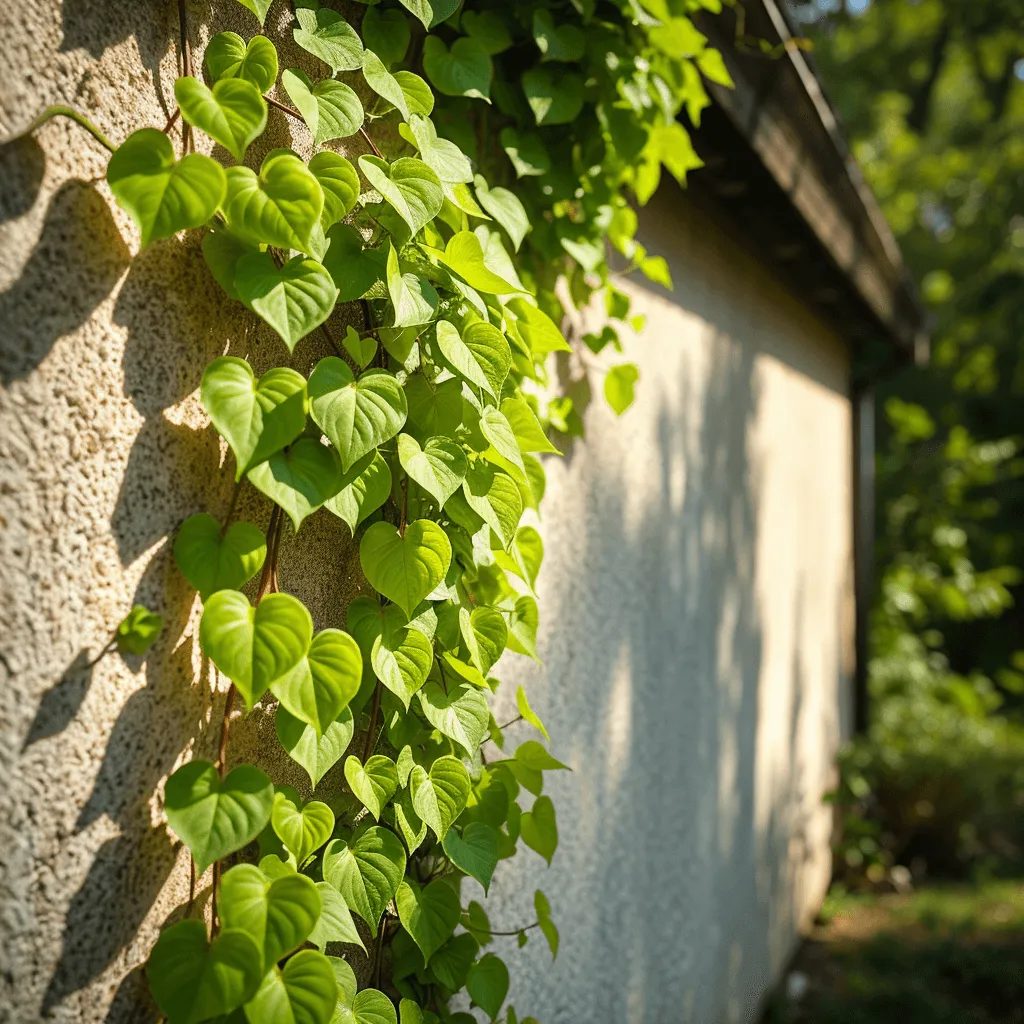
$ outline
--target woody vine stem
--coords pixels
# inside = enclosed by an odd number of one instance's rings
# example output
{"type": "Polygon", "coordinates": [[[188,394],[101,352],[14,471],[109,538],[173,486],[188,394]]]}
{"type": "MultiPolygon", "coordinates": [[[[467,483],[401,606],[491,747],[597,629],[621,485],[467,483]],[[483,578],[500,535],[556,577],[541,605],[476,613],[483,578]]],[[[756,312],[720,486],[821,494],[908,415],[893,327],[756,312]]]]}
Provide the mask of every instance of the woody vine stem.
{"type": "MultiPolygon", "coordinates": [[[[603,392],[616,415],[632,403],[639,371],[620,357],[619,329],[643,330],[608,263],[670,287],[667,264],[636,241],[637,214],[667,170],[679,180],[700,164],[680,115],[695,123],[708,102],[704,78],[730,85],[725,65],[691,19],[721,10],[720,0],[391,0],[339,11],[311,0],[218,0],[220,9],[248,10],[248,35],[219,31],[202,52],[205,81],[194,66],[187,0],[179,0],[181,74],[174,86],[176,106],[163,128],[141,127],[117,146],[71,107],[50,107],[26,131],[58,115],[71,118],[111,152],[106,179],[113,197],[133,218],[143,247],[195,231],[212,277],[256,318],[260,353],[278,361],[258,379],[247,360],[224,354],[205,367],[199,395],[234,472],[235,487],[224,519],[200,511],[183,522],[172,545],[177,566],[203,602],[198,641],[226,687],[216,762],[193,758],[172,774],[164,788],[167,825],[191,852],[193,883],[184,917],[163,930],[145,967],[153,998],[171,1023],[469,1024],[473,1005],[489,1019],[519,1024],[496,939],[540,932],[556,956],[560,939],[544,892],[536,891],[532,923],[491,929],[485,900],[494,872],[523,845],[550,864],[559,836],[544,774],[566,768],[548,751],[549,734],[520,685],[516,716],[500,727],[490,710],[500,658],[537,658],[537,583],[544,547],[534,524],[545,488],[541,454],[559,455],[549,436],[581,433],[580,415],[550,387],[549,364],[561,352],[603,375],[603,392]],[[366,587],[344,612],[345,628],[315,628],[309,610],[277,583],[282,537],[313,515],[335,515],[350,528],[366,587]],[[302,794],[251,764],[230,765],[231,721],[239,701],[247,714],[273,715],[277,740],[309,781],[302,794]],[[271,149],[257,167],[246,164],[250,147],[267,129],[269,107],[301,126],[292,149],[271,149]],[[598,301],[607,317],[599,333],[562,335],[566,315],[598,301]],[[248,484],[272,503],[266,531],[234,515],[248,484]],[[359,302],[365,328],[328,329],[338,306],[359,302]],[[533,730],[509,752],[505,731],[518,725],[533,730]],[[194,914],[209,871],[209,916],[194,914]],[[332,348],[307,372],[318,335],[332,348]],[[282,38],[297,66],[278,69],[282,38]],[[208,155],[216,143],[231,157],[225,163],[208,155]],[[356,136],[364,155],[344,156],[356,136]]],[[[159,616],[136,607],[117,630],[112,646],[143,654],[160,628],[159,616]]]]}

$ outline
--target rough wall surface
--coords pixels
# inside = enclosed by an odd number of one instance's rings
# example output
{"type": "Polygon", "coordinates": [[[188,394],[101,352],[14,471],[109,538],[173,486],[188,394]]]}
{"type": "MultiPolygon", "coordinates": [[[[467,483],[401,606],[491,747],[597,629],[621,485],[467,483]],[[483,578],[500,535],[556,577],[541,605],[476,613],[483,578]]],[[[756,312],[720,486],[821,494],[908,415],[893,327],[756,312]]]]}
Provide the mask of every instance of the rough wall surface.
{"type": "MultiPolygon", "coordinates": [[[[840,344],[676,196],[659,199],[645,219],[649,245],[671,257],[676,295],[637,291],[652,327],[630,351],[644,372],[639,406],[617,422],[598,401],[587,412],[588,438],[550,466],[545,535],[543,671],[518,667],[574,773],[549,782],[558,799],[563,847],[549,872],[524,850],[521,866],[500,872],[488,907],[494,928],[526,920],[535,883],[547,890],[563,932],[563,952],[552,969],[538,943],[502,951],[515,966],[517,1006],[546,1022],[744,1020],[787,953],[795,925],[825,885],[827,816],[817,804],[841,727],[843,602],[849,569],[847,364],[840,344]]],[[[212,699],[195,640],[196,605],[170,560],[168,539],[187,514],[226,507],[231,483],[195,395],[203,366],[221,351],[279,358],[273,337],[217,292],[192,235],[138,252],[137,235],[102,183],[105,151],[68,122],[51,122],[32,139],[0,147],[0,670],[6,696],[0,714],[0,1021],[133,1022],[152,1020],[139,970],[160,926],[182,908],[188,887],[187,860],[161,823],[162,780],[182,759],[212,752],[223,694],[212,699]],[[164,613],[166,632],[145,663],[113,656],[88,664],[135,600],[164,613]]],[[[90,115],[118,142],[136,127],[165,123],[176,69],[177,4],[172,0],[23,0],[0,8],[0,129],[6,137],[49,103],[68,102],[90,115]]],[[[318,628],[338,624],[355,587],[347,528],[321,513],[302,530],[315,556],[303,564],[282,555],[282,585],[309,603],[318,628]]],[[[190,0],[194,44],[200,49],[212,22],[250,34],[256,25],[238,5],[190,0]]],[[[259,745],[272,723],[258,713],[233,733],[234,758],[259,745]]],[[[292,141],[284,117],[271,110],[271,132],[252,155],[292,141]]],[[[324,353],[308,338],[295,352],[303,371],[324,353]]],[[[244,514],[265,523],[267,506],[252,498],[244,514]]],[[[304,63],[296,52],[283,52],[282,67],[304,63]]]]}
{"type": "MultiPolygon", "coordinates": [[[[561,930],[561,950],[554,964],[539,935],[520,951],[514,939],[499,939],[513,979],[512,1004],[549,1024],[585,1021],[638,1024],[744,1024],[755,1019],[759,1002],[784,967],[801,924],[817,911],[829,879],[831,814],[820,799],[832,783],[833,754],[847,727],[851,613],[850,424],[845,347],[674,188],[664,187],[641,217],[641,240],[668,258],[675,286],[672,295],[638,282],[626,285],[649,327],[625,352],[641,367],[638,401],[620,420],[597,398],[585,413],[586,437],[562,459],[550,458],[542,527],[547,552],[540,579],[543,667],[504,664],[505,701],[523,681],[552,736],[552,751],[574,771],[545,774],[558,814],[560,845],[550,869],[530,850],[498,870],[486,904],[494,930],[533,922],[533,891],[544,889],[561,930]]],[[[509,741],[529,736],[529,725],[511,727],[509,741]]]]}

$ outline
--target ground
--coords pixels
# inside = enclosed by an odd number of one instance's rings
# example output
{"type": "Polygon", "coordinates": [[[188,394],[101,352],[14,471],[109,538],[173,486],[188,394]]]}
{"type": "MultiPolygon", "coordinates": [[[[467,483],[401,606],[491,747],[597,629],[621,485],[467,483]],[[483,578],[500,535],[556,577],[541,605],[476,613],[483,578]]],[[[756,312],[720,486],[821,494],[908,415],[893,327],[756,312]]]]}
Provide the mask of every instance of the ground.
{"type": "Polygon", "coordinates": [[[1024,1024],[1024,883],[997,882],[974,886],[934,888],[906,894],[830,894],[814,929],[797,956],[786,979],[765,1013],[764,1024],[981,1024],[1024,1024]]]}

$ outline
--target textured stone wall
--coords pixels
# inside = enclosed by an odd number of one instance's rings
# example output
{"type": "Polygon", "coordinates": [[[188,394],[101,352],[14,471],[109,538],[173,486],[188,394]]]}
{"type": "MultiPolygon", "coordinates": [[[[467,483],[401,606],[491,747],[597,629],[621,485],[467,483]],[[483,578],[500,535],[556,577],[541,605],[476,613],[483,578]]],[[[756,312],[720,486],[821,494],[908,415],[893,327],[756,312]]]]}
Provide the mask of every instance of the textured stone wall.
{"type": "MultiPolygon", "coordinates": [[[[505,939],[519,1009],[545,1022],[744,1020],[785,957],[797,923],[813,906],[827,878],[827,815],[818,804],[842,725],[849,561],[847,360],[842,345],[674,191],[659,198],[644,219],[648,243],[671,257],[677,292],[634,288],[652,326],[629,350],[643,372],[638,406],[616,421],[599,400],[586,411],[588,438],[552,460],[545,518],[543,669],[508,668],[526,680],[572,773],[554,779],[563,844],[550,872],[526,849],[515,868],[502,867],[488,905],[494,928],[529,918],[534,885],[545,887],[563,931],[563,950],[554,968],[536,940],[520,953],[505,939]]],[[[213,752],[223,693],[213,696],[195,639],[198,607],[170,559],[169,538],[187,514],[225,509],[231,488],[221,449],[195,394],[204,364],[223,351],[276,361],[284,350],[213,284],[192,234],[138,251],[137,234],[105,189],[105,151],[73,124],[52,121],[34,139],[0,146],[0,673],[5,696],[0,717],[0,1021],[133,1022],[152,1020],[139,969],[161,925],[180,911],[188,889],[187,857],[164,828],[160,811],[163,780],[183,759],[213,752]],[[161,611],[167,629],[147,659],[92,658],[135,600],[161,611]]],[[[137,127],[165,123],[176,73],[177,4],[172,0],[21,0],[0,6],[0,133],[8,137],[50,102],[74,104],[118,142],[137,127]]],[[[339,624],[357,585],[347,527],[322,512],[303,527],[303,560],[287,537],[280,583],[309,604],[318,628],[339,624]]],[[[200,52],[211,22],[251,34],[255,25],[239,5],[189,0],[194,42],[200,52]]],[[[272,721],[258,712],[232,733],[233,757],[261,748],[272,721]]],[[[271,110],[271,132],[252,151],[294,144],[283,116],[271,110]]],[[[325,353],[309,338],[295,352],[300,371],[325,353]]],[[[268,508],[250,493],[243,514],[264,524],[268,508]]],[[[274,776],[302,782],[282,754],[274,776]]],[[[304,63],[298,52],[283,51],[282,67],[304,63]]]]}

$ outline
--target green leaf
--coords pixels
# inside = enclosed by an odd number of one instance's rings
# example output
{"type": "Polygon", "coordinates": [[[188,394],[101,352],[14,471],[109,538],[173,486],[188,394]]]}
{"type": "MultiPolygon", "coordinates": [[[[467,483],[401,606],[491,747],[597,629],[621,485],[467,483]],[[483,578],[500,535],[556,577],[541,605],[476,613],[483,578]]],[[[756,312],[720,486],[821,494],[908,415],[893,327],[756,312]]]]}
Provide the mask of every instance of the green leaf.
{"type": "Polygon", "coordinates": [[[411,112],[407,102],[406,95],[399,80],[388,71],[383,61],[371,50],[366,50],[364,56],[364,60],[362,69],[364,78],[369,88],[380,96],[399,111],[404,119],[408,120],[411,112]]]}
{"type": "Polygon", "coordinates": [[[217,430],[225,438],[235,455],[236,467],[235,479],[239,480],[245,472],[293,442],[303,432],[306,421],[306,381],[294,369],[280,367],[269,370],[257,381],[248,362],[242,358],[228,356],[215,359],[204,370],[200,391],[202,404],[217,430]]]}
{"type": "Polygon", "coordinates": [[[466,454],[460,445],[446,437],[430,437],[422,448],[414,438],[404,433],[398,437],[398,452],[400,463],[410,477],[432,496],[440,508],[459,489],[468,469],[466,454]]]}
{"type": "Polygon", "coordinates": [[[470,160],[459,148],[456,144],[446,139],[438,137],[435,126],[429,118],[416,113],[411,113],[407,125],[399,125],[400,135],[419,149],[421,159],[431,168],[442,182],[473,182],[473,172],[470,160]]]}
{"type": "Polygon", "coordinates": [[[438,92],[450,96],[462,96],[490,101],[490,86],[493,70],[491,58],[478,40],[468,37],[461,37],[455,40],[449,49],[437,35],[429,35],[424,41],[422,56],[423,67],[427,76],[438,92]]]}
{"type": "Polygon", "coordinates": [[[328,1024],[336,1006],[339,987],[331,963],[321,952],[306,949],[296,953],[281,969],[274,965],[265,976],[255,996],[246,1004],[245,1011],[249,1024],[328,1024]]]}
{"type": "Polygon", "coordinates": [[[223,211],[229,227],[242,239],[255,246],[266,244],[285,250],[296,249],[309,254],[312,250],[311,234],[318,227],[324,204],[324,194],[317,179],[302,160],[289,150],[278,149],[269,152],[263,161],[259,175],[248,167],[233,167],[226,170],[227,188],[223,211]]]}
{"type": "Polygon", "coordinates": [[[540,890],[535,890],[534,904],[539,926],[547,941],[552,954],[553,959],[557,957],[559,942],[559,931],[550,917],[550,905],[544,893],[540,890]]]}
{"type": "Polygon", "coordinates": [[[445,651],[441,656],[442,661],[463,680],[482,690],[489,690],[489,686],[487,681],[477,668],[457,658],[449,651],[445,651]]]}
{"type": "Polygon", "coordinates": [[[327,236],[329,243],[323,262],[339,290],[338,301],[345,302],[361,298],[380,284],[380,292],[372,297],[384,297],[383,283],[386,272],[386,251],[363,248],[362,239],[357,230],[349,225],[338,224],[330,229],[327,236]]]}
{"type": "Polygon", "coordinates": [[[211,762],[198,760],[186,763],[168,778],[165,789],[165,809],[169,826],[189,848],[196,863],[197,874],[201,875],[211,864],[242,848],[256,837],[269,821],[273,803],[273,785],[263,772],[251,765],[239,765],[222,780],[211,762]]]}
{"type": "Polygon", "coordinates": [[[163,627],[163,617],[148,610],[145,606],[137,604],[133,606],[126,617],[119,623],[115,636],[115,644],[119,653],[125,654],[144,655],[155,641],[163,627]]]}
{"type": "Polygon", "coordinates": [[[180,230],[200,227],[214,215],[224,199],[227,185],[224,168],[214,160],[202,154],[191,154],[176,162],[172,143],[161,131],[146,128],[135,132],[127,138],[110,158],[106,174],[108,184],[118,204],[130,214],[140,230],[142,248],[157,239],[173,237],[180,230]]]}
{"type": "Polygon", "coordinates": [[[298,7],[295,12],[299,26],[293,29],[293,38],[298,45],[330,66],[333,73],[356,70],[363,66],[363,45],[357,33],[337,12],[325,8],[313,9],[298,7]]]}
{"type": "Polygon", "coordinates": [[[635,386],[639,378],[639,369],[635,364],[627,363],[612,367],[607,373],[604,383],[604,394],[609,405],[616,414],[621,416],[630,406],[633,402],[635,397],[635,386]]]}
{"type": "Polygon", "coordinates": [[[312,619],[301,602],[287,594],[272,594],[263,599],[256,608],[251,607],[247,598],[238,591],[221,590],[207,599],[200,625],[200,639],[203,651],[225,675],[234,682],[250,710],[270,684],[292,670],[306,656],[312,637],[312,619]]]}
{"type": "Polygon", "coordinates": [[[413,767],[410,778],[413,806],[419,818],[433,830],[438,839],[443,841],[452,823],[464,809],[471,789],[470,773],[459,759],[449,754],[435,760],[430,768],[429,773],[419,765],[413,767]]]}
{"type": "Polygon", "coordinates": [[[454,829],[450,829],[445,836],[443,844],[444,850],[450,861],[459,869],[477,880],[487,893],[498,858],[498,836],[496,831],[488,825],[480,822],[475,822],[468,825],[460,836],[454,829]]]}
{"type": "Polygon", "coordinates": [[[511,365],[511,351],[507,341],[500,331],[485,321],[474,321],[465,325],[461,334],[451,322],[441,319],[436,324],[436,340],[443,356],[454,370],[472,384],[482,388],[495,398],[499,395],[511,365]]]}
{"type": "Polygon", "coordinates": [[[397,696],[407,710],[413,696],[425,682],[433,661],[433,646],[420,630],[407,625],[407,617],[393,604],[382,609],[377,605],[378,612],[367,623],[367,637],[371,646],[371,663],[375,673],[385,687],[397,696]]]}
{"type": "Polygon", "coordinates": [[[442,436],[452,436],[462,424],[462,408],[461,381],[453,377],[433,385],[422,374],[416,374],[407,380],[406,391],[409,409],[408,421],[421,437],[442,436]]]}
{"type": "Polygon", "coordinates": [[[204,257],[215,279],[230,298],[240,300],[234,282],[236,265],[241,257],[255,251],[254,247],[231,234],[226,228],[205,232],[201,244],[204,257]]]}
{"type": "Polygon", "coordinates": [[[395,819],[395,826],[409,850],[410,854],[416,851],[426,838],[427,832],[427,825],[420,819],[413,806],[411,793],[407,790],[403,790],[392,805],[395,819]]]}
{"type": "Polygon", "coordinates": [[[549,10],[534,10],[532,27],[534,39],[541,53],[541,61],[577,62],[583,56],[586,44],[586,37],[581,29],[571,24],[556,26],[549,10]]]}
{"type": "Polygon", "coordinates": [[[441,527],[428,520],[421,519],[408,524],[403,538],[392,524],[384,522],[373,523],[367,530],[360,544],[360,561],[364,575],[372,587],[400,607],[411,617],[416,606],[429,595],[446,576],[451,561],[452,549],[448,538],[441,527]]]}
{"type": "Polygon", "coordinates": [[[333,310],[338,291],[328,271],[317,261],[299,256],[278,267],[268,252],[244,255],[237,264],[235,282],[240,299],[276,331],[291,352],[301,339],[327,320],[333,310]]]}
{"type": "Polygon", "coordinates": [[[364,766],[357,756],[351,754],[346,760],[344,769],[345,777],[353,794],[361,801],[376,821],[380,819],[381,813],[398,788],[398,776],[394,761],[390,758],[383,755],[374,755],[369,758],[364,766]]]}
{"type": "Polygon", "coordinates": [[[521,80],[523,90],[538,125],[556,125],[570,123],[578,117],[583,108],[584,96],[583,80],[575,73],[558,73],[543,67],[534,67],[524,73],[521,80]]]}
{"type": "Polygon", "coordinates": [[[478,607],[469,612],[464,608],[460,610],[460,629],[471,659],[485,677],[497,661],[506,646],[507,632],[505,621],[500,612],[493,608],[478,607]]]}
{"type": "Polygon", "coordinates": [[[487,954],[471,967],[467,977],[466,986],[471,999],[493,1020],[497,1017],[507,995],[509,986],[509,973],[503,961],[494,954],[487,954]]]}
{"type": "Polygon", "coordinates": [[[540,732],[549,743],[550,737],[542,721],[530,705],[524,688],[520,685],[517,691],[517,706],[522,717],[526,721],[540,732]]]}
{"type": "Polygon", "coordinates": [[[536,649],[536,637],[539,625],[539,614],[536,600],[527,594],[517,598],[513,609],[509,615],[508,630],[508,647],[517,653],[525,655],[539,661],[536,649]]]}
{"type": "Polygon", "coordinates": [[[324,853],[323,868],[325,879],[339,891],[351,910],[375,930],[386,906],[395,895],[404,875],[406,864],[405,850],[399,838],[387,829],[379,826],[371,826],[350,845],[339,839],[332,840],[324,853]]]}
{"type": "Polygon", "coordinates": [[[353,716],[349,708],[345,708],[334,722],[327,727],[319,738],[314,727],[295,717],[283,707],[279,707],[275,715],[275,727],[278,738],[286,752],[305,769],[310,778],[311,784],[315,788],[330,768],[340,760],[350,743],[354,732],[353,716]]]}
{"type": "Polygon", "coordinates": [[[521,824],[521,836],[526,845],[543,857],[549,865],[557,847],[558,835],[554,806],[549,796],[540,796],[535,800],[531,811],[522,813],[521,824]]]}
{"type": "Polygon", "coordinates": [[[353,638],[339,629],[324,629],[313,638],[307,655],[293,670],[271,684],[271,690],[291,714],[313,727],[318,737],[335,721],[359,691],[362,674],[362,654],[353,638]]]}
{"type": "Polygon", "coordinates": [[[365,11],[360,29],[366,47],[377,55],[386,66],[403,61],[411,38],[411,30],[408,20],[402,12],[395,9],[383,10],[378,6],[371,6],[365,11]]]}
{"type": "Polygon", "coordinates": [[[178,1024],[192,1024],[230,1013],[249,999],[259,986],[262,974],[260,951],[250,935],[234,930],[225,930],[208,946],[206,924],[197,920],[183,920],[163,930],[151,952],[146,971],[154,998],[161,1011],[178,1024]]]}
{"type": "Polygon", "coordinates": [[[348,524],[354,537],[356,527],[368,516],[386,502],[391,493],[392,477],[387,462],[375,451],[366,455],[352,466],[343,476],[341,489],[324,504],[328,509],[348,524]]]}
{"type": "Polygon", "coordinates": [[[492,529],[506,549],[514,536],[522,513],[522,500],[518,487],[509,475],[482,463],[471,466],[463,485],[463,493],[468,504],[492,529]]]}
{"type": "Polygon", "coordinates": [[[427,1020],[424,1016],[422,1009],[415,1003],[411,1000],[407,998],[402,998],[399,1005],[400,1024],[427,1024],[427,1020]]]}
{"type": "Polygon", "coordinates": [[[429,117],[434,107],[434,94],[428,83],[418,75],[406,70],[401,70],[394,73],[394,78],[402,90],[410,115],[420,115],[429,117]]]}
{"type": "Polygon", "coordinates": [[[373,359],[377,352],[378,344],[372,334],[361,335],[350,324],[346,330],[346,334],[343,340],[343,347],[360,369],[364,369],[373,359]]]}
{"type": "Polygon", "coordinates": [[[513,192],[499,187],[489,188],[483,176],[477,175],[474,180],[476,196],[484,210],[506,230],[513,243],[514,249],[518,251],[525,236],[530,230],[529,218],[521,202],[513,192]]]}
{"type": "Polygon", "coordinates": [[[521,398],[508,398],[501,402],[501,413],[510,425],[518,447],[521,452],[543,452],[561,455],[559,451],[548,439],[531,407],[521,398]]]}
{"type": "Polygon", "coordinates": [[[175,562],[191,586],[197,590],[204,601],[212,594],[221,589],[238,590],[261,569],[266,555],[266,542],[263,533],[251,523],[240,521],[232,523],[224,532],[220,523],[206,512],[190,516],[181,526],[175,538],[173,549],[175,562]]]}
{"type": "Polygon", "coordinates": [[[673,286],[670,272],[667,263],[662,256],[653,256],[642,259],[640,263],[641,272],[650,280],[668,290],[672,290],[673,286]]]}
{"type": "Polygon", "coordinates": [[[511,127],[505,127],[499,135],[501,144],[513,165],[518,178],[545,175],[551,171],[551,159],[540,137],[534,133],[520,132],[511,127]]]}
{"type": "Polygon", "coordinates": [[[337,942],[356,945],[365,951],[365,947],[351,914],[343,898],[328,882],[321,881],[314,884],[321,901],[321,913],[315,926],[307,938],[323,952],[328,942],[337,942]]]}
{"type": "Polygon", "coordinates": [[[367,454],[396,435],[401,429],[407,417],[407,405],[404,393],[394,376],[386,370],[370,370],[356,379],[345,362],[337,357],[326,357],[318,362],[308,382],[311,415],[338,451],[345,472],[367,454]]]}
{"type": "Polygon", "coordinates": [[[526,473],[521,450],[512,427],[502,412],[493,407],[486,407],[480,418],[480,429],[484,436],[502,458],[513,465],[521,473],[526,473]]]}
{"type": "Polygon", "coordinates": [[[450,17],[459,8],[459,0],[400,0],[404,7],[420,20],[426,29],[430,29],[450,17]]]}
{"type": "Polygon", "coordinates": [[[436,252],[436,258],[466,281],[472,288],[490,294],[508,294],[519,290],[515,285],[492,271],[486,264],[484,252],[479,239],[473,232],[461,231],[454,234],[447,244],[444,253],[436,252]]]}
{"type": "Polygon", "coordinates": [[[262,93],[267,92],[275,83],[278,73],[278,59],[276,49],[273,44],[266,36],[256,35],[246,44],[245,40],[235,32],[228,31],[216,34],[209,40],[204,55],[204,62],[213,82],[223,79],[236,78],[252,83],[262,93]]]}
{"type": "Polygon", "coordinates": [[[392,326],[397,329],[425,325],[434,319],[439,300],[435,289],[426,278],[411,272],[401,272],[397,251],[394,245],[389,245],[387,263],[387,285],[394,309],[394,321],[392,326]]]}
{"type": "Polygon", "coordinates": [[[274,0],[237,0],[243,6],[256,15],[261,26],[264,24],[268,11],[274,0]]]}
{"type": "MultiPolygon", "coordinates": [[[[453,992],[463,987],[469,970],[479,950],[479,943],[471,933],[460,933],[452,938],[434,954],[430,966],[432,972],[441,984],[453,992]]],[[[461,1021],[457,1024],[467,1024],[461,1021]]]]}
{"type": "Polygon", "coordinates": [[[697,65],[702,73],[711,81],[728,88],[735,88],[734,83],[721,54],[718,50],[706,47],[697,57],[697,65]]]}
{"type": "Polygon", "coordinates": [[[462,748],[470,758],[474,757],[488,729],[490,714],[486,698],[480,690],[464,684],[450,689],[446,694],[436,682],[429,681],[418,693],[423,713],[431,725],[462,748]]]}
{"type": "Polygon", "coordinates": [[[400,921],[422,953],[425,966],[435,951],[452,936],[461,916],[460,900],[454,889],[444,879],[438,879],[422,888],[413,880],[405,879],[397,891],[396,902],[400,921]]]}
{"type": "Polygon", "coordinates": [[[314,143],[318,145],[337,139],[350,137],[358,131],[365,119],[364,111],[357,94],[347,85],[333,79],[322,80],[314,86],[306,74],[299,68],[285,70],[282,76],[282,84],[302,116],[314,137],[314,143]]]}
{"type": "Polygon", "coordinates": [[[240,78],[226,78],[215,83],[212,90],[194,77],[181,77],[175,82],[174,93],[184,119],[228,150],[237,161],[242,161],[249,145],[264,131],[267,121],[267,105],[257,85],[240,78]]]}
{"type": "Polygon", "coordinates": [[[517,749],[514,756],[517,761],[536,771],[555,770],[569,770],[567,766],[556,759],[537,741],[531,740],[522,743],[517,749]]]}
{"type": "Polygon", "coordinates": [[[351,163],[345,158],[327,149],[318,153],[309,161],[308,168],[320,184],[324,198],[324,205],[320,223],[325,231],[342,219],[354,208],[358,200],[361,188],[357,172],[351,163]]]}
{"type": "Polygon", "coordinates": [[[465,9],[461,15],[460,28],[478,43],[490,55],[496,55],[508,49],[514,44],[504,21],[498,11],[488,10],[477,12],[465,9]]]}
{"type": "Polygon", "coordinates": [[[302,437],[285,451],[277,453],[268,460],[249,471],[248,478],[253,485],[281,507],[289,516],[297,532],[303,521],[341,488],[342,471],[337,452],[314,438],[302,437]]]}
{"type": "Polygon", "coordinates": [[[311,855],[329,840],[334,829],[335,817],[329,806],[321,801],[311,801],[304,804],[289,792],[280,790],[275,794],[271,820],[273,828],[287,850],[295,856],[297,864],[301,867],[311,855]]]}
{"type": "Polygon", "coordinates": [[[272,881],[254,864],[238,864],[222,876],[218,909],[224,929],[237,929],[251,936],[260,948],[264,972],[301,945],[309,936],[321,913],[321,902],[315,885],[311,879],[298,873],[289,873],[272,881]]]}
{"type": "Polygon", "coordinates": [[[399,158],[391,164],[375,156],[361,155],[358,162],[361,170],[369,182],[395,210],[407,225],[414,237],[430,221],[435,217],[442,207],[443,195],[438,177],[432,169],[421,160],[409,157],[399,158]]]}
{"type": "Polygon", "coordinates": [[[522,298],[509,300],[507,306],[517,318],[516,327],[533,354],[535,360],[543,361],[550,352],[572,350],[558,328],[546,314],[522,298]]]}
{"type": "Polygon", "coordinates": [[[399,1024],[394,1006],[390,999],[380,991],[371,988],[362,990],[349,999],[339,1001],[335,1016],[331,1019],[330,1024],[399,1024]]]}

